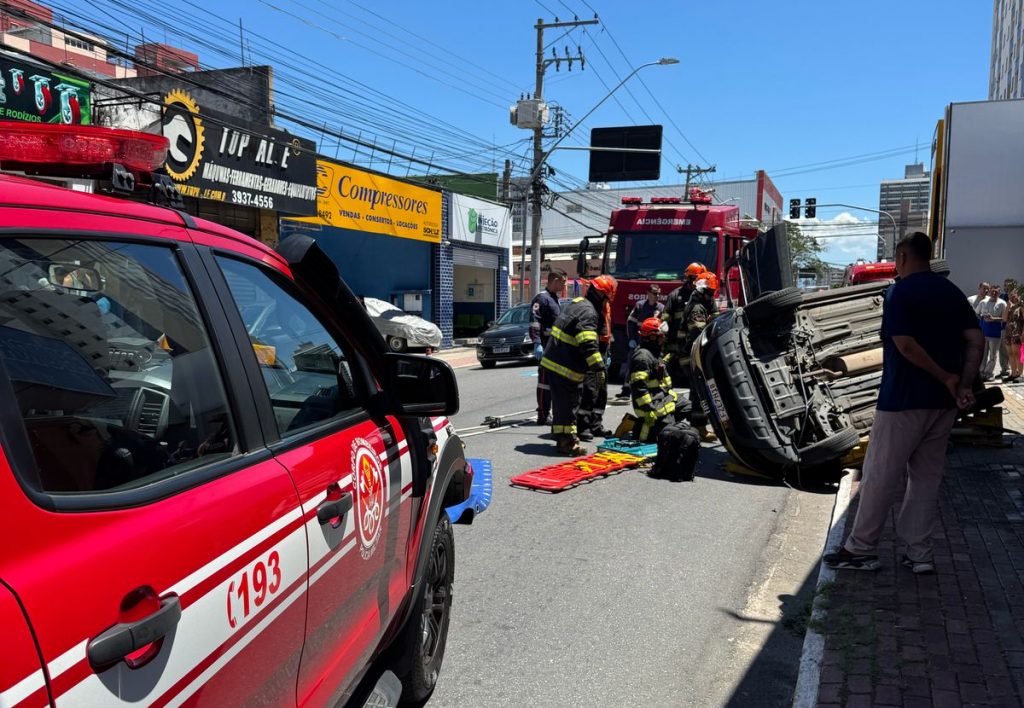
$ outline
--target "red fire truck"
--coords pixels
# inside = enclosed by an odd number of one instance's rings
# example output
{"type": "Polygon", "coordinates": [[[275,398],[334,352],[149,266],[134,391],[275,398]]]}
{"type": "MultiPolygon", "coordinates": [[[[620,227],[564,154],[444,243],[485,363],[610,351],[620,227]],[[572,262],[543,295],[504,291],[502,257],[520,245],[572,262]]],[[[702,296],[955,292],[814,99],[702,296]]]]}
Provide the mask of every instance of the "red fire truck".
{"type": "MultiPolygon", "coordinates": [[[[609,229],[606,236],[602,271],[614,276],[619,284],[612,310],[613,345],[611,371],[615,372],[628,353],[626,322],[629,313],[635,304],[644,298],[650,285],[655,282],[661,287],[663,299],[680,284],[679,274],[691,262],[700,262],[725,282],[724,266],[746,240],[756,237],[758,228],[741,224],[739,207],[734,204],[713,205],[711,193],[693,187],[685,202],[682,197],[653,197],[647,203],[639,196],[622,198],[623,207],[612,210],[609,229]]],[[[740,298],[736,278],[731,278],[733,300],[740,298]]],[[[581,246],[581,256],[589,247],[588,239],[581,246]]],[[[726,300],[723,291],[719,298],[723,308],[726,300]]]]}
{"type": "Polygon", "coordinates": [[[850,286],[864,283],[896,279],[896,272],[895,263],[891,261],[885,261],[870,263],[859,261],[846,267],[844,275],[843,286],[850,286]]]}

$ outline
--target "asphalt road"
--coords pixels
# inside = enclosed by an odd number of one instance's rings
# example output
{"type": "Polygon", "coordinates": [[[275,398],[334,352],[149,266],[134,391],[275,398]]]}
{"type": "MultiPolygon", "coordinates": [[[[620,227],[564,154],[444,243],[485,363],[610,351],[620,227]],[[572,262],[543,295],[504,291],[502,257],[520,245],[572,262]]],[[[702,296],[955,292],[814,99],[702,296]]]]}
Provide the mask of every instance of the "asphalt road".
{"type": "MultiPolygon", "coordinates": [[[[651,479],[640,471],[629,471],[554,495],[509,487],[510,476],[557,461],[553,442],[538,437],[547,430],[532,424],[465,437],[467,456],[491,459],[495,471],[493,505],[470,526],[456,526],[456,580],[453,613],[444,666],[430,706],[765,706],[789,704],[803,636],[787,627],[799,619],[827,530],[833,495],[798,490],[721,470],[725,455],[720,446],[705,447],[695,483],[677,483],[651,479]]],[[[463,409],[453,420],[458,430],[481,424],[485,415],[501,415],[534,407],[535,368],[504,365],[486,372],[477,366],[457,370],[463,409]]],[[[605,422],[611,428],[628,408],[612,405],[605,422]]]]}

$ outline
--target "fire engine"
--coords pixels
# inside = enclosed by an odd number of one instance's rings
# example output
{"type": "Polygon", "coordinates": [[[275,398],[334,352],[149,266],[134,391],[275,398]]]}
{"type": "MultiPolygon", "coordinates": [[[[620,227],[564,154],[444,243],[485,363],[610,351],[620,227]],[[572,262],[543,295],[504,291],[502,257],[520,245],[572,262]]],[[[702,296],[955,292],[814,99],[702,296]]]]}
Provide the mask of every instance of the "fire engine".
{"type": "Polygon", "coordinates": [[[842,286],[850,286],[865,283],[895,279],[896,275],[895,263],[891,261],[885,261],[870,263],[859,261],[846,267],[842,286]]]}
{"type": "MultiPolygon", "coordinates": [[[[613,339],[611,372],[615,372],[628,355],[626,320],[634,305],[645,298],[649,286],[656,282],[661,288],[663,301],[680,283],[679,274],[690,263],[699,262],[725,282],[727,264],[745,242],[757,236],[759,228],[741,221],[739,207],[734,204],[712,204],[712,192],[692,187],[685,201],[682,197],[652,197],[648,202],[639,196],[622,196],[622,207],[612,210],[605,244],[602,271],[615,277],[619,285],[611,310],[613,339]]],[[[589,239],[585,239],[581,246],[579,261],[580,272],[584,272],[589,239]]],[[[737,278],[730,278],[734,303],[741,298],[737,278]]],[[[719,307],[725,307],[726,297],[724,290],[719,293],[719,307]]]]}

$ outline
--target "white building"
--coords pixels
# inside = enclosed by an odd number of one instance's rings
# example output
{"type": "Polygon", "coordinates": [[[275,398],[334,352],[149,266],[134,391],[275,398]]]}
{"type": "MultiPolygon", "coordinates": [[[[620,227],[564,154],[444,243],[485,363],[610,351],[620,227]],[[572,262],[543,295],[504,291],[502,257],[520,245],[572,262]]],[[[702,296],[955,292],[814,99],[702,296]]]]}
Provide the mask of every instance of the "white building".
{"type": "Polygon", "coordinates": [[[1024,98],[1024,0],[994,0],[992,39],[988,99],[993,100],[1024,98]]]}

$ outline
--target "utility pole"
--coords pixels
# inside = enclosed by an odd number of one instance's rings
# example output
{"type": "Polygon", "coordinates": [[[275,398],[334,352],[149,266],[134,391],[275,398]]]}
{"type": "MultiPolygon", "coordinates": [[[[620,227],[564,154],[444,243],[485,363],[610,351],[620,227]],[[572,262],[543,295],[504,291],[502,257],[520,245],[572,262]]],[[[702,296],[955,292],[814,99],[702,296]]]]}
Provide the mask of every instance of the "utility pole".
{"type": "Polygon", "coordinates": [[[689,193],[692,176],[698,176],[702,174],[716,173],[716,166],[714,165],[706,168],[702,168],[694,165],[688,164],[684,170],[682,166],[677,166],[677,172],[681,173],[685,172],[686,176],[686,180],[684,194],[684,199],[689,193]]]}
{"type": "MultiPolygon", "coordinates": [[[[533,127],[534,137],[533,163],[531,193],[532,218],[531,223],[531,267],[530,271],[531,293],[536,294],[540,292],[541,255],[541,230],[543,194],[545,186],[541,168],[544,157],[542,141],[545,130],[541,120],[533,127]]],[[[553,47],[553,57],[545,60],[544,51],[544,29],[553,28],[574,27],[599,24],[597,17],[591,20],[559,21],[557,17],[553,23],[545,23],[539,17],[535,26],[536,32],[536,71],[534,100],[540,103],[543,99],[543,82],[546,69],[553,62],[558,70],[562,61],[567,62],[570,72],[574,61],[579,61],[582,68],[585,61],[580,47],[575,57],[569,55],[567,47],[564,57],[559,57],[553,47]]]]}

